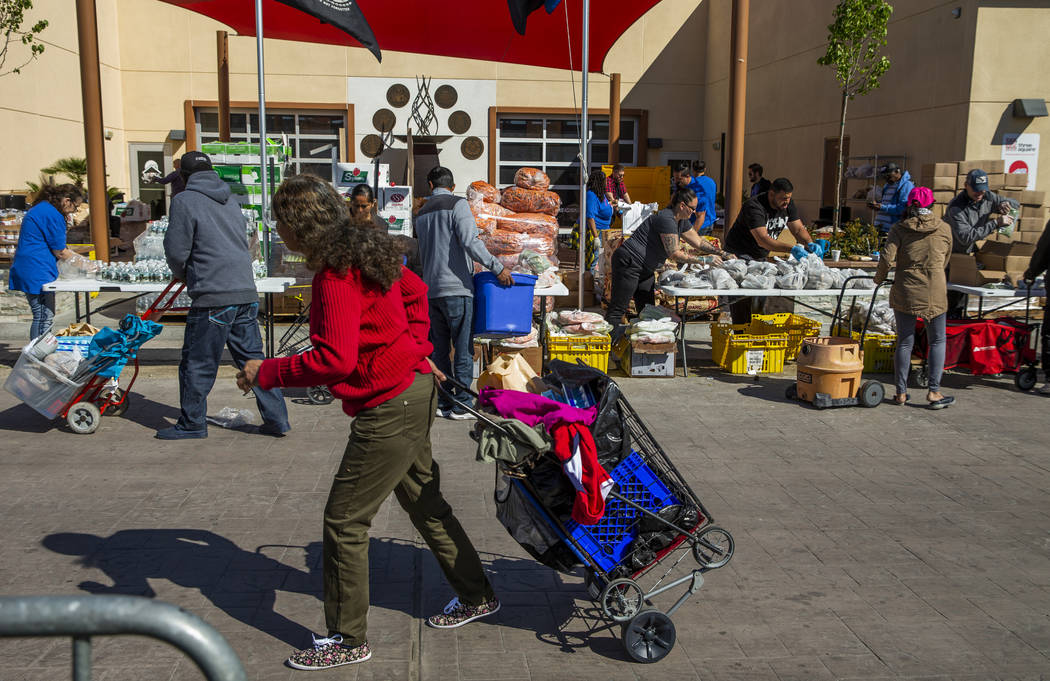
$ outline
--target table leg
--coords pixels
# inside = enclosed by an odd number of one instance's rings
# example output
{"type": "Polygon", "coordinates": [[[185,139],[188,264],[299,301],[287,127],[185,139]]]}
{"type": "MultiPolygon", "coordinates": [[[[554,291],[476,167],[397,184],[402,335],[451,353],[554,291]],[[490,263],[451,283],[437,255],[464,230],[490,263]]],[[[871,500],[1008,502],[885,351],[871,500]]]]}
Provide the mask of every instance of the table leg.
{"type": "Polygon", "coordinates": [[[266,350],[266,356],[271,358],[275,356],[274,336],[273,301],[273,294],[268,292],[264,294],[265,308],[266,350]]]}
{"type": "Polygon", "coordinates": [[[79,322],[81,317],[80,312],[80,298],[79,293],[74,293],[75,315],[75,321],[79,322]]]}
{"type": "Polygon", "coordinates": [[[686,320],[685,315],[680,308],[680,298],[675,296],[675,311],[680,320],[679,325],[679,335],[680,339],[682,360],[683,376],[689,378],[686,350],[686,340],[685,336],[686,328],[686,320]]]}
{"type": "Polygon", "coordinates": [[[547,330],[545,321],[547,314],[547,304],[551,297],[540,297],[539,332],[538,337],[541,350],[541,375],[545,372],[546,367],[549,357],[547,338],[547,330]]]}
{"type": "Polygon", "coordinates": [[[85,311],[86,317],[86,323],[91,324],[90,292],[84,292],[85,311]]]}

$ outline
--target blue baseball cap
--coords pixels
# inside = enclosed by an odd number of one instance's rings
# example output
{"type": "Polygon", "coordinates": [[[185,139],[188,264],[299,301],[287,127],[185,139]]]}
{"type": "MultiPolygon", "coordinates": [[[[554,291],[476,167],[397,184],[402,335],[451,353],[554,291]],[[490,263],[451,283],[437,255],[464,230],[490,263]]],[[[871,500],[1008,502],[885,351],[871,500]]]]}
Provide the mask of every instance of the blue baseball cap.
{"type": "Polygon", "coordinates": [[[966,184],[975,190],[983,192],[989,190],[988,178],[986,172],[980,169],[973,169],[967,175],[966,184]]]}

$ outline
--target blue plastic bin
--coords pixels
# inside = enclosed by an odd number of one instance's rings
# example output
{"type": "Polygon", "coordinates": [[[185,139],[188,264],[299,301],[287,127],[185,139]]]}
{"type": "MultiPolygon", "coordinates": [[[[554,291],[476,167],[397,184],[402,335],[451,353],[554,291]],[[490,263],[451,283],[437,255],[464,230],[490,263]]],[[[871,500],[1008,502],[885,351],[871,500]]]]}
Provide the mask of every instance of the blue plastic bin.
{"type": "Polygon", "coordinates": [[[533,275],[513,273],[514,286],[506,287],[500,285],[496,276],[488,272],[474,274],[474,335],[501,335],[522,336],[530,333],[532,328],[533,297],[537,277],[533,275]]]}
{"type": "MultiPolygon", "coordinates": [[[[630,544],[637,536],[636,524],[643,513],[623,502],[615,499],[607,499],[604,517],[595,525],[587,526],[568,520],[565,524],[566,530],[589,556],[606,572],[612,570],[624,557],[630,544]]],[[[645,463],[637,452],[632,452],[609,474],[619,485],[618,494],[654,513],[666,506],[681,503],[645,463]]]]}

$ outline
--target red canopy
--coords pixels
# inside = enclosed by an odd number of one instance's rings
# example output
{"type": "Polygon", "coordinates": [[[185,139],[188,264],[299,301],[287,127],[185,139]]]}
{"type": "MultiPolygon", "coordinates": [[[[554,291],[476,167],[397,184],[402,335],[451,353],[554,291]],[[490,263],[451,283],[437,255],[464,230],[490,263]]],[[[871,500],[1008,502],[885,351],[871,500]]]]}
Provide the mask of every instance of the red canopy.
{"type": "MultiPolygon", "coordinates": [[[[359,0],[358,4],[373,29],[381,50],[454,57],[566,69],[581,67],[582,15],[580,0],[566,0],[549,15],[542,9],[530,15],[526,37],[514,32],[507,4],[504,0],[466,0],[446,2],[431,0],[359,0]],[[566,40],[566,6],[568,6],[569,41],[566,40]]],[[[656,0],[591,0],[590,71],[601,71],[605,56],[619,37],[641,16],[660,1],[656,0]]],[[[345,33],[305,13],[273,0],[263,0],[264,32],[266,38],[360,47],[358,42],[345,33]]],[[[207,16],[225,24],[241,36],[255,36],[254,0],[161,0],[207,16]]]]}

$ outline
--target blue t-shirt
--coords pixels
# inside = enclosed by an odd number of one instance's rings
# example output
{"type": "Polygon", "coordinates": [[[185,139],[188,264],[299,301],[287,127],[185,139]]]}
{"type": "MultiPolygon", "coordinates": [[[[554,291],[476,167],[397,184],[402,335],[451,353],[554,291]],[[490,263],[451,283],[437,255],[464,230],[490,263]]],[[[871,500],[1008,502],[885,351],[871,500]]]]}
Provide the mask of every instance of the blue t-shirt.
{"type": "Polygon", "coordinates": [[[598,230],[605,230],[609,229],[613,215],[613,208],[604,195],[600,197],[595,195],[593,191],[588,190],[586,198],[586,218],[593,219],[598,230]]]}
{"type": "MultiPolygon", "coordinates": [[[[708,230],[712,228],[716,219],[716,204],[717,186],[713,179],[705,175],[693,177],[689,186],[696,194],[698,198],[697,213],[705,212],[705,219],[704,224],[698,226],[698,231],[708,230]]],[[[690,221],[695,224],[696,216],[690,221]]]]}
{"type": "Polygon", "coordinates": [[[53,205],[46,201],[42,201],[31,208],[24,214],[14,259],[10,270],[9,285],[10,290],[19,290],[31,294],[40,294],[42,285],[54,281],[58,278],[57,260],[53,252],[65,249],[67,224],[64,216],[53,205]]]}

